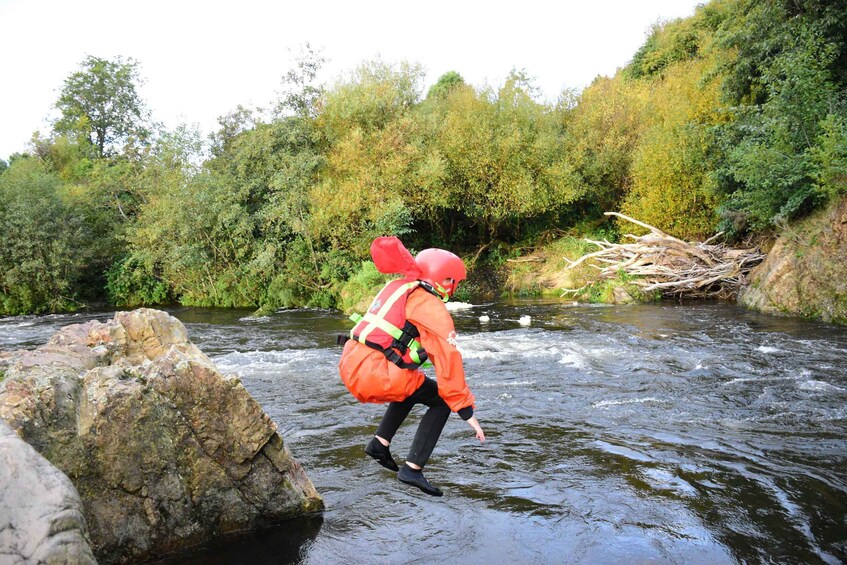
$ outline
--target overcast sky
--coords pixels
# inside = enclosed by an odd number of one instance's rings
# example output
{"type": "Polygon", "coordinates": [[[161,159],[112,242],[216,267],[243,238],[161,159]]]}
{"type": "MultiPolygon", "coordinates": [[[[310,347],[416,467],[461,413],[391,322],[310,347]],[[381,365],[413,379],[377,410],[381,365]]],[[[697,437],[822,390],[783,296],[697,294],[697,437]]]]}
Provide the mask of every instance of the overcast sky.
{"type": "Polygon", "coordinates": [[[216,118],[234,109],[238,104],[268,106],[280,88],[281,78],[305,41],[329,59],[321,78],[327,82],[377,56],[390,63],[405,60],[422,64],[426,71],[426,89],[447,71],[456,70],[472,85],[500,85],[512,68],[525,69],[547,99],[555,100],[564,87],[582,89],[598,75],[610,75],[628,62],[654,22],[693,15],[697,0],[441,1],[323,1],[113,0],[0,0],[0,53],[2,57],[2,82],[0,86],[0,159],[25,149],[34,130],[49,131],[48,119],[63,82],[88,54],[103,58],[132,57],[140,63],[140,74],[146,82],[140,92],[156,118],[170,128],[182,122],[197,124],[205,134],[216,129],[216,118]]]}

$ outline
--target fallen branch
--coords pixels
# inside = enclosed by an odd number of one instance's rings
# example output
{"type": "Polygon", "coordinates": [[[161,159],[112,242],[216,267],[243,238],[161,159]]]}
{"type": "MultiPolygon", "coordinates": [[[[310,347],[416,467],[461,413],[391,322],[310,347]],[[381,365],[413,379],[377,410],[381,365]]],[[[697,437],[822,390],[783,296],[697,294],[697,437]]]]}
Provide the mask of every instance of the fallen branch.
{"type": "MultiPolygon", "coordinates": [[[[629,234],[624,236],[629,242],[614,244],[607,241],[583,239],[601,249],[585,255],[574,261],[567,260],[566,270],[572,269],[585,262],[599,271],[598,278],[594,282],[618,278],[622,272],[631,277],[631,282],[646,292],[658,291],[665,295],[680,297],[705,297],[734,298],[746,278],[747,273],[766,256],[757,249],[735,249],[714,243],[724,232],[718,233],[701,243],[687,242],[672,236],[653,226],[616,212],[605,212],[609,216],[616,216],[646,229],[651,233],[640,236],[629,234]]],[[[578,289],[563,289],[563,294],[579,294],[594,283],[590,283],[578,289]]]]}

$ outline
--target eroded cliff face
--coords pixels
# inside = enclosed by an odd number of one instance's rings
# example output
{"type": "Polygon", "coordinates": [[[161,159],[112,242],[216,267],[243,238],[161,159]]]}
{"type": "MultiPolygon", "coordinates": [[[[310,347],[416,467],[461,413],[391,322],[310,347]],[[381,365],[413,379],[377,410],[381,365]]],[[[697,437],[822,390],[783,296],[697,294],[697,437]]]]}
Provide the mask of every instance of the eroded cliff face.
{"type": "Polygon", "coordinates": [[[323,502],[302,469],[286,448],[276,426],[235,377],[220,374],[210,359],[191,343],[181,322],[161,311],[143,309],[119,313],[107,323],[93,322],[63,328],[47,344],[33,351],[16,353],[8,360],[5,379],[0,384],[0,416],[24,439],[71,479],[81,496],[95,556],[108,562],[138,560],[170,553],[205,541],[217,535],[253,529],[284,519],[323,510],[323,502]]]}
{"type": "Polygon", "coordinates": [[[751,272],[748,286],[739,294],[739,302],[744,306],[767,313],[796,315],[843,324],[847,323],[847,198],[843,198],[827,209],[789,228],[777,241],[765,260],[751,272]]]}

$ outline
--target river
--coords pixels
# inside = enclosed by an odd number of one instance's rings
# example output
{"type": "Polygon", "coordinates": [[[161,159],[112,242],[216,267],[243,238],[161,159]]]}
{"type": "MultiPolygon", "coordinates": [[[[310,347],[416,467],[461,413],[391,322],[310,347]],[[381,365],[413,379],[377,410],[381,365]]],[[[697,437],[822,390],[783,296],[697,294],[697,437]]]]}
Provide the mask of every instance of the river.
{"type": "MultiPolygon", "coordinates": [[[[187,325],[190,337],[226,372],[235,373],[278,425],[286,442],[327,502],[323,517],[287,523],[249,539],[175,559],[169,563],[393,563],[442,561],[448,563],[842,563],[847,561],[847,328],[795,319],[764,316],[724,303],[594,306],[548,301],[516,301],[477,305],[453,310],[468,378],[488,441],[480,445],[467,425],[453,414],[427,468],[427,477],[446,492],[443,498],[431,498],[403,484],[362,452],[383,413],[381,406],[357,404],[338,379],[336,367],[340,353],[334,338],[352,325],[337,311],[292,309],[259,319],[237,310],[170,309],[187,325]],[[521,316],[531,316],[530,326],[520,325],[521,316]]],[[[108,313],[0,319],[0,349],[38,346],[64,324],[109,317],[108,313]]],[[[391,445],[396,458],[403,460],[422,410],[418,406],[391,445]]]]}

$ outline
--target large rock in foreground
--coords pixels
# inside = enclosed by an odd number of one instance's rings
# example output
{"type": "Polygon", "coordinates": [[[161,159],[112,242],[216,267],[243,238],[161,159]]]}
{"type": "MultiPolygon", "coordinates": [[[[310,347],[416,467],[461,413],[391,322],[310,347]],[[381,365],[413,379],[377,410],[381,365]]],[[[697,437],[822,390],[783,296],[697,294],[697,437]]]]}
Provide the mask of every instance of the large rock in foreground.
{"type": "Polygon", "coordinates": [[[767,313],[796,315],[838,323],[847,323],[847,198],[843,198],[829,208],[787,229],[785,234],[779,238],[763,263],[754,268],[749,275],[750,284],[739,294],[739,302],[746,307],[767,313]]]}
{"type": "Polygon", "coordinates": [[[95,556],[109,562],[152,558],[207,541],[217,535],[258,528],[291,517],[318,512],[324,503],[301,468],[285,447],[275,425],[234,376],[222,376],[208,357],[189,341],[183,323],[163,312],[145,309],[119,313],[108,323],[92,322],[63,328],[44,346],[12,358],[0,388],[0,416],[24,439],[70,478],[81,495],[95,556]]]}
{"type": "Polygon", "coordinates": [[[16,564],[37,563],[63,563],[96,564],[89,543],[80,497],[68,478],[22,440],[0,419],[0,563],[16,564]]]}

